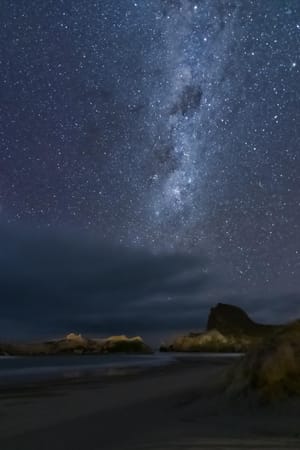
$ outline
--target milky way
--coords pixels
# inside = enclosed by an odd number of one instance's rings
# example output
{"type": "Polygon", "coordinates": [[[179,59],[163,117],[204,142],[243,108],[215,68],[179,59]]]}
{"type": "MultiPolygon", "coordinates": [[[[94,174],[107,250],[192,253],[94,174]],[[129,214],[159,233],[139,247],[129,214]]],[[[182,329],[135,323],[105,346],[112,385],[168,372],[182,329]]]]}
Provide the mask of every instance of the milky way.
{"type": "Polygon", "coordinates": [[[157,17],[160,22],[164,44],[161,51],[157,49],[158,59],[163,68],[159,89],[155,93],[151,105],[154,111],[151,123],[156,127],[155,131],[154,154],[163,167],[155,164],[155,173],[152,178],[154,186],[154,199],[150,203],[154,217],[156,233],[170,234],[174,237],[168,243],[175,246],[184,244],[189,248],[193,241],[199,242],[203,237],[199,226],[196,233],[194,229],[210,210],[207,203],[209,171],[219,140],[221,126],[232,106],[226,104],[236,91],[236,80],[226,76],[226,68],[232,52],[235,37],[233,29],[237,9],[229,1],[225,11],[222,3],[211,2],[164,2],[166,10],[157,17]]]}
{"type": "Polygon", "coordinates": [[[124,246],[144,247],[151,250],[196,252],[204,250],[208,253],[216,270],[220,270],[236,289],[299,292],[300,146],[300,94],[300,8],[298,0],[235,0],[193,0],[51,1],[43,2],[31,0],[17,2],[6,0],[2,6],[1,43],[5,42],[1,58],[1,163],[0,198],[2,221],[28,223],[35,227],[65,225],[93,231],[106,241],[116,241],[124,246]]]}

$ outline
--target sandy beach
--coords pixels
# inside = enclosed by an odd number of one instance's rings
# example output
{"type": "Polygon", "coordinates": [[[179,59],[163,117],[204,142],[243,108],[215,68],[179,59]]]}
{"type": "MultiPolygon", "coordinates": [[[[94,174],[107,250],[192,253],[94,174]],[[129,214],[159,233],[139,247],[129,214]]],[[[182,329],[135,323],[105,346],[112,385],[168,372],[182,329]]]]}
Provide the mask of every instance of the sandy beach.
{"type": "Polygon", "coordinates": [[[205,359],[196,361],[186,359],[173,366],[152,369],[144,373],[85,380],[39,384],[0,390],[0,450],[59,450],[142,449],[154,450],[173,449],[300,449],[299,404],[283,404],[272,407],[257,408],[242,402],[228,402],[220,390],[219,380],[232,360],[214,358],[209,360],[205,359]]]}

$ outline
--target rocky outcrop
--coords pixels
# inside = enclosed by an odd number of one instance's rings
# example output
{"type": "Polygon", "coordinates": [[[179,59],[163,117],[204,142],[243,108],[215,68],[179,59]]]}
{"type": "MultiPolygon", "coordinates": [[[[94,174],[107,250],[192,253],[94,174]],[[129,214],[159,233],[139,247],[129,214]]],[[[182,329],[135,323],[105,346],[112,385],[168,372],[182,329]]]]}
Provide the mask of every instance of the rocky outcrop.
{"type": "Polygon", "coordinates": [[[235,365],[229,371],[227,383],[227,392],[234,396],[255,398],[261,401],[268,402],[282,398],[291,396],[300,395],[300,320],[281,328],[273,336],[264,340],[257,348],[253,349],[235,365]]]}
{"type": "Polygon", "coordinates": [[[68,333],[70,334],[66,335],[64,339],[67,341],[71,342],[75,342],[83,344],[86,344],[87,340],[86,338],[83,338],[81,334],[72,333],[68,333]]]}
{"type": "Polygon", "coordinates": [[[136,353],[147,354],[153,352],[150,347],[143,342],[142,338],[138,337],[130,338],[124,335],[111,337],[102,339],[89,339],[79,334],[71,333],[61,339],[44,342],[39,342],[23,344],[1,344],[1,350],[5,355],[32,356],[50,355],[71,354],[94,354],[117,353],[136,353]]]}
{"type": "Polygon", "coordinates": [[[222,334],[217,330],[209,330],[208,332],[198,333],[191,333],[185,336],[181,336],[175,339],[169,346],[161,347],[161,351],[190,352],[237,352],[242,351],[247,342],[241,339],[237,340],[230,337],[222,334]]]}
{"type": "Polygon", "coordinates": [[[245,311],[238,307],[227,304],[220,303],[213,307],[210,311],[207,323],[206,331],[199,333],[191,333],[185,336],[181,336],[175,339],[168,345],[161,346],[160,351],[166,351],[189,352],[244,352],[258,344],[264,339],[282,328],[281,326],[258,324],[251,320],[245,311]]]}
{"type": "Polygon", "coordinates": [[[218,303],[215,307],[211,308],[207,323],[207,330],[217,329],[217,330],[225,335],[240,336],[264,336],[272,334],[275,331],[280,328],[280,326],[272,325],[259,324],[253,321],[244,310],[236,306],[222,303],[218,303]]]}
{"type": "Polygon", "coordinates": [[[114,352],[139,353],[152,353],[151,349],[143,342],[142,338],[138,336],[130,338],[126,336],[122,335],[120,336],[113,336],[108,338],[103,341],[104,349],[105,352],[110,352],[110,353],[114,352]]]}

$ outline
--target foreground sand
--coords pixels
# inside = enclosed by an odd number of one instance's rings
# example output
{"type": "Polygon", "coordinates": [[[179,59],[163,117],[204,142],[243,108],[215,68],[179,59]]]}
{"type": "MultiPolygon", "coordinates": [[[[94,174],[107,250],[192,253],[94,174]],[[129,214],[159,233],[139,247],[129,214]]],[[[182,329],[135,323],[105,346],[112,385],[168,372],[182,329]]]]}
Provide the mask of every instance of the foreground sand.
{"type": "Polygon", "coordinates": [[[205,449],[300,449],[300,408],[298,404],[285,404],[269,408],[256,408],[242,402],[229,403],[219,391],[217,380],[230,361],[216,359],[208,361],[194,362],[187,361],[176,366],[162,369],[156,369],[146,374],[81,382],[53,383],[49,386],[43,385],[20,389],[2,390],[0,394],[0,450],[67,450],[138,449],[143,450],[184,449],[188,450],[205,449]]]}

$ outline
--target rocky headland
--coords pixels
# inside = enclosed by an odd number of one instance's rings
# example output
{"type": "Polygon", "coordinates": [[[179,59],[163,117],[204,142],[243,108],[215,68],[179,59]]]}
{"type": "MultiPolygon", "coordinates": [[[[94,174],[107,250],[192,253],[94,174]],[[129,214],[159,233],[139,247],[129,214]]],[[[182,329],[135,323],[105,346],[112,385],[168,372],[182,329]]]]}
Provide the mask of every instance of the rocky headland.
{"type": "Polygon", "coordinates": [[[211,308],[207,322],[206,330],[198,333],[193,332],[186,335],[177,337],[173,341],[166,345],[161,345],[160,351],[188,352],[245,352],[260,343],[266,338],[271,336],[278,331],[283,329],[283,325],[270,325],[255,323],[248,315],[248,314],[239,307],[227,304],[219,303],[215,307],[211,308]]]}
{"type": "Polygon", "coordinates": [[[25,356],[59,355],[64,354],[96,354],[119,353],[133,353],[148,354],[153,353],[152,349],[138,336],[134,337],[128,337],[124,335],[116,336],[100,339],[92,339],[84,337],[80,334],[71,333],[60,339],[52,340],[43,342],[21,343],[4,343],[0,344],[0,355],[25,356]]]}

